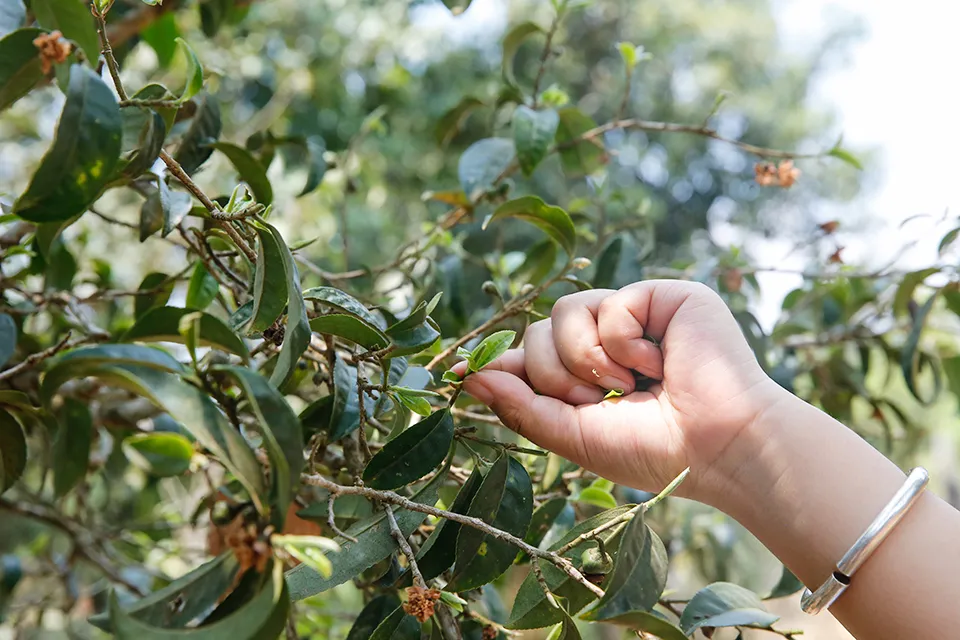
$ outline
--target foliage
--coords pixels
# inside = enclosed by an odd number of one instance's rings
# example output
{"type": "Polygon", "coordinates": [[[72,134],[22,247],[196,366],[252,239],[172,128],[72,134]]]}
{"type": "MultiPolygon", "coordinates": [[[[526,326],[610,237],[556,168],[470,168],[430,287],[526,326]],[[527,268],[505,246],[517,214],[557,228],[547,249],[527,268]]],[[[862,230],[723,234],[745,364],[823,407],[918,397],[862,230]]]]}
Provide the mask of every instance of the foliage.
{"type": "MultiPolygon", "coordinates": [[[[611,36],[620,20],[618,3],[554,1],[548,14],[516,16],[493,66],[467,48],[419,65],[404,60],[402,33],[363,50],[351,39],[358,24],[405,25],[406,3],[322,3],[306,12],[283,3],[124,3],[77,0],[0,0],[0,107],[29,131],[33,104],[61,109],[53,141],[4,208],[0,238],[0,509],[4,514],[0,607],[18,629],[37,624],[33,609],[60,609],[78,635],[107,629],[120,637],[268,638],[282,633],[345,635],[331,588],[349,582],[358,588],[349,638],[503,637],[508,630],[554,626],[552,638],[581,637],[574,619],[627,627],[672,640],[718,626],[777,628],[758,595],[723,580],[729,558],[713,532],[666,519],[656,507],[677,485],[655,496],[616,486],[495,427],[497,419],[460,392],[461,377],[446,371],[460,355],[472,374],[503,353],[564,293],[658,276],[700,279],[717,288],[735,310],[763,365],[778,381],[893,451],[906,454],[919,440],[902,402],[872,378],[901,375],[919,402],[930,402],[945,384],[937,355],[923,338],[927,319],[942,304],[960,313],[953,270],[937,266],[910,274],[858,273],[840,262],[834,221],[819,225],[816,239],[835,253],[784,300],[781,318],[768,336],[747,309],[761,270],[739,249],[693,248],[712,207],[736,202],[738,219],[764,227],[764,202],[779,198],[842,197],[855,189],[858,158],[830,140],[815,154],[794,152],[825,119],[792,109],[806,83],[806,67],[783,66],[773,75],[740,47],[713,52],[696,3],[659,3],[675,26],[661,29],[644,8],[629,22],[641,47],[611,36]],[[709,584],[684,601],[664,594],[670,550],[679,545],[695,556],[709,584]],[[694,100],[668,99],[671,83],[708,50],[724,87],[705,82],[694,100]],[[208,536],[207,553],[186,563],[172,561],[199,530],[208,536]],[[523,581],[509,612],[490,584],[523,581]],[[730,88],[768,101],[724,100],[718,90],[730,88]],[[38,605],[14,591],[38,587],[46,594],[38,605]],[[926,289],[941,274],[950,284],[926,289]]],[[[762,3],[745,0],[712,10],[754,17],[762,3]]],[[[762,49],[773,45],[742,19],[740,39],[762,49]]],[[[793,594],[800,586],[787,571],[771,595],[793,594]]],[[[956,357],[944,365],[952,394],[960,387],[956,357]]]]}

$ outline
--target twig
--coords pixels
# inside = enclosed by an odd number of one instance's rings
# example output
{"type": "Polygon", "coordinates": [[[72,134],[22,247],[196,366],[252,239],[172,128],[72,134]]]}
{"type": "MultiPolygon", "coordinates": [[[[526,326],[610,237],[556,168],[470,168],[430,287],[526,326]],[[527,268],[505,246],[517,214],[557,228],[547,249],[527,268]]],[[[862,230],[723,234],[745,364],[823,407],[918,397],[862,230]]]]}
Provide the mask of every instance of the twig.
{"type": "Polygon", "coordinates": [[[407,558],[408,564],[413,577],[413,585],[426,589],[427,586],[422,574],[416,562],[415,555],[409,544],[398,525],[390,505],[384,505],[383,509],[390,527],[391,534],[400,549],[407,558]]]}
{"type": "Polygon", "coordinates": [[[53,346],[30,355],[21,362],[14,366],[4,371],[0,372],[0,381],[9,379],[51,357],[62,351],[87,342],[90,338],[83,338],[70,342],[71,334],[69,331],[58,343],[53,346]]]}
{"type": "Polygon", "coordinates": [[[125,99],[120,101],[119,106],[124,107],[131,106],[149,108],[179,108],[180,104],[177,100],[167,99],[125,99]]]}
{"type": "Polygon", "coordinates": [[[532,90],[532,105],[534,109],[538,106],[539,92],[540,85],[545,74],[546,67],[552,50],[552,42],[562,18],[562,10],[556,12],[556,14],[546,35],[546,39],[539,63],[537,74],[535,78],[532,90]]]}
{"type": "MultiPolygon", "coordinates": [[[[335,523],[335,514],[334,507],[337,494],[332,492],[331,491],[328,501],[328,506],[327,523],[330,529],[337,535],[356,544],[357,539],[341,530],[335,523]]],[[[311,457],[311,463],[313,460],[311,457]]]]}
{"type": "Polygon", "coordinates": [[[366,498],[396,505],[406,509],[454,521],[481,531],[495,538],[512,544],[531,557],[541,558],[552,563],[567,575],[581,584],[598,597],[602,597],[604,591],[586,579],[569,560],[553,552],[540,550],[509,533],[496,528],[477,518],[439,509],[431,505],[418,503],[392,491],[377,490],[362,486],[348,486],[340,485],[320,475],[303,475],[302,480],[306,485],[317,486],[342,495],[360,495],[366,498]]]}
{"type": "Polygon", "coordinates": [[[540,568],[539,558],[533,558],[532,566],[536,579],[545,595],[548,602],[554,607],[559,609],[560,606],[549,587],[543,575],[541,567],[540,568]]]}

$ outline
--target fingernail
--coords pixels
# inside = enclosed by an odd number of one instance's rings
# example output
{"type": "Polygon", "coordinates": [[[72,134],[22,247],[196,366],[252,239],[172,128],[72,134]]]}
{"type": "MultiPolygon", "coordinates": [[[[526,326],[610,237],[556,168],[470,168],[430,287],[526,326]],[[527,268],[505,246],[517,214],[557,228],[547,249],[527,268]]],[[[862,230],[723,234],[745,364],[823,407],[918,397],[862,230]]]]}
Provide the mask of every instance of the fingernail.
{"type": "Polygon", "coordinates": [[[595,403],[601,398],[601,391],[596,387],[585,385],[579,385],[572,388],[568,395],[568,400],[573,404],[577,405],[595,403]]]}
{"type": "Polygon", "coordinates": [[[469,376],[464,383],[464,391],[482,403],[489,406],[493,400],[493,393],[485,386],[473,376],[469,376]]]}
{"type": "Polygon", "coordinates": [[[606,390],[617,389],[630,389],[633,385],[632,381],[626,382],[617,378],[607,375],[609,376],[604,376],[598,379],[597,384],[606,390]]]}

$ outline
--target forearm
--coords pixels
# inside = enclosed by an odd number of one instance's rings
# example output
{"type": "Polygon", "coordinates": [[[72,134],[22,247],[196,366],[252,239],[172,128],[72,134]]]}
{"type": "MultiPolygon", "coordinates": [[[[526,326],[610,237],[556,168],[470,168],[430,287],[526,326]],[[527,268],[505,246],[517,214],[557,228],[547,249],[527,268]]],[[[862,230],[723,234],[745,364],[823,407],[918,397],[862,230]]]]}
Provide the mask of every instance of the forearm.
{"type": "MultiPolygon", "coordinates": [[[[724,463],[732,470],[721,491],[706,500],[731,515],[748,528],[812,590],[828,577],[839,560],[902,485],[906,475],[871,446],[823,412],[787,394],[743,430],[724,463]]],[[[830,610],[858,638],[876,639],[918,637],[951,638],[960,626],[960,546],[960,513],[931,493],[926,491],[898,526],[856,574],[851,585],[830,610]]]]}

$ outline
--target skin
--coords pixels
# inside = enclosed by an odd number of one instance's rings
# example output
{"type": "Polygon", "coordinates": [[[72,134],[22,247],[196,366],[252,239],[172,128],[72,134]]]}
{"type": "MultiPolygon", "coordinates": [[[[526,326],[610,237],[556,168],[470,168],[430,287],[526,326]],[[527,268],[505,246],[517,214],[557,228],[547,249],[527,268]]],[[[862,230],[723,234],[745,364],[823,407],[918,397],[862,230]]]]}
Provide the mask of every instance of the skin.
{"type": "MultiPolygon", "coordinates": [[[[620,484],[656,492],[688,466],[692,471],[677,493],[723,510],[743,524],[813,590],[824,581],[836,563],[900,487],[906,476],[901,470],[845,426],[781,388],[762,371],[730,311],[715,293],[701,284],[677,281],[646,281],[617,290],[593,290],[566,296],[557,301],[550,318],[529,326],[523,349],[512,350],[465,381],[463,390],[490,407],[507,426],[533,442],[620,484]],[[631,369],[663,382],[647,391],[636,392],[631,369]],[[623,397],[603,401],[605,391],[616,387],[626,391],[623,397]]],[[[830,610],[855,637],[871,640],[956,637],[960,615],[960,513],[928,490],[853,579],[852,584],[830,610]]],[[[464,362],[453,368],[462,375],[464,362]]]]}

